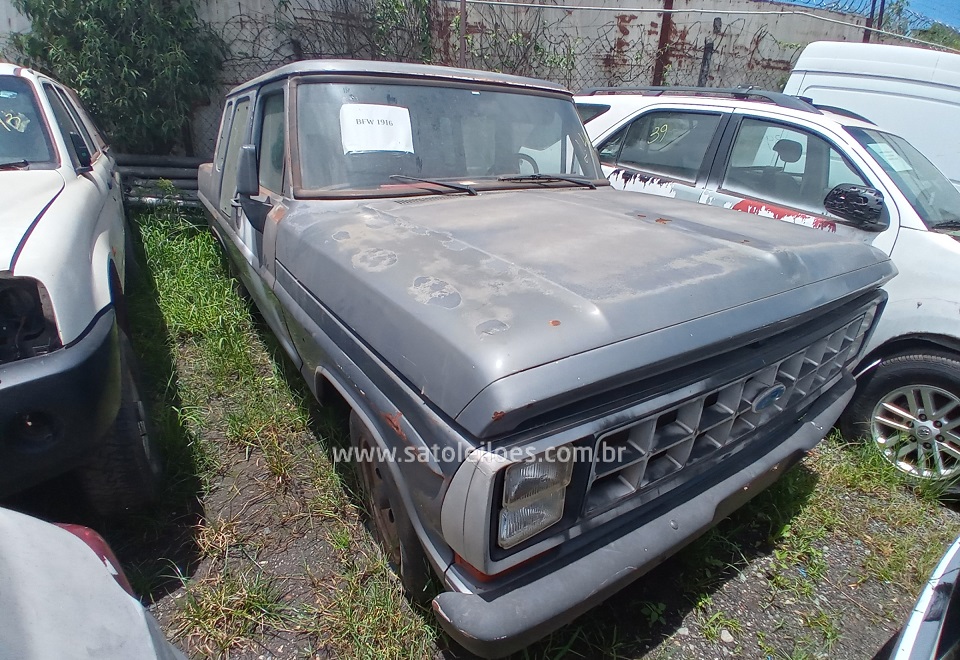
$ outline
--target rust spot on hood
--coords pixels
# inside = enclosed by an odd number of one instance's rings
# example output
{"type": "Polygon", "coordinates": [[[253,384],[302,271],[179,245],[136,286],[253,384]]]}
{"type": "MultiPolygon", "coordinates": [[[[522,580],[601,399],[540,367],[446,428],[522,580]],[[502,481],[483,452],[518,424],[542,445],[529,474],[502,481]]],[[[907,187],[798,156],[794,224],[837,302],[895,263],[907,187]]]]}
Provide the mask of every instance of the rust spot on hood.
{"type": "Polygon", "coordinates": [[[389,415],[383,412],[382,416],[386,422],[390,427],[402,440],[406,441],[406,436],[400,425],[400,418],[402,417],[402,413],[398,411],[393,415],[389,415]]]}
{"type": "Polygon", "coordinates": [[[495,421],[499,421],[504,417],[506,413],[503,411],[495,411],[492,416],[492,420],[495,421]]]}
{"type": "Polygon", "coordinates": [[[550,325],[555,327],[561,325],[561,322],[558,320],[552,320],[548,323],[550,323],[550,325]]]}
{"type": "Polygon", "coordinates": [[[659,224],[664,224],[664,225],[670,222],[670,220],[665,218],[660,217],[662,218],[657,218],[655,222],[659,224]]]}

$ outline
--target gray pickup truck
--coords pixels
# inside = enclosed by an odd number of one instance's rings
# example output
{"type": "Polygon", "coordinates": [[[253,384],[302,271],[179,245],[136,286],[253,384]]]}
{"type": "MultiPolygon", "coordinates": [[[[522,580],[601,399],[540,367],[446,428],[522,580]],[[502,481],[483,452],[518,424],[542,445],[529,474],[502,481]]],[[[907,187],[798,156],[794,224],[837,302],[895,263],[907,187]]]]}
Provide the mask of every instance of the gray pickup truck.
{"type": "Polygon", "coordinates": [[[318,398],[334,390],[351,406],[351,441],[374,532],[412,597],[430,599],[441,625],[462,646],[487,657],[508,654],[563,625],[652,568],[761,490],[819,442],[854,393],[850,371],[885,298],[879,287],[896,273],[886,255],[865,245],[731,211],[610,189],[567,91],[548,82],[488,73],[418,65],[327,60],[287,65],[230,91],[213,163],[201,166],[198,184],[211,226],[267,322],[318,398]],[[426,588],[432,575],[443,585],[438,596],[426,588]]]}

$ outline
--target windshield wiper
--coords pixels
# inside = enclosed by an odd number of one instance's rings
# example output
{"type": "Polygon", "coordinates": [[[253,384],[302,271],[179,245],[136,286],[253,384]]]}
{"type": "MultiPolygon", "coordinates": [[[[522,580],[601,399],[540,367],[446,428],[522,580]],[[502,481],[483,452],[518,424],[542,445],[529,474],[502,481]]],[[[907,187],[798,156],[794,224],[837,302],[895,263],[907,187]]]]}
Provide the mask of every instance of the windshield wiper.
{"type": "Polygon", "coordinates": [[[960,229],[960,220],[947,220],[936,223],[931,226],[931,229],[952,229],[956,230],[960,229]]]}
{"type": "Polygon", "coordinates": [[[24,159],[20,160],[0,163],[0,169],[24,169],[29,166],[29,162],[24,159]]]}
{"type": "Polygon", "coordinates": [[[478,192],[472,187],[462,184],[452,183],[430,179],[398,174],[394,174],[388,178],[395,180],[406,180],[430,184],[444,187],[461,192],[465,192],[472,196],[478,195],[478,192]]]}
{"type": "Polygon", "coordinates": [[[511,182],[522,181],[562,181],[571,183],[592,189],[596,189],[596,185],[587,179],[557,174],[545,174],[537,173],[533,174],[507,175],[498,177],[498,181],[507,181],[511,182]]]}

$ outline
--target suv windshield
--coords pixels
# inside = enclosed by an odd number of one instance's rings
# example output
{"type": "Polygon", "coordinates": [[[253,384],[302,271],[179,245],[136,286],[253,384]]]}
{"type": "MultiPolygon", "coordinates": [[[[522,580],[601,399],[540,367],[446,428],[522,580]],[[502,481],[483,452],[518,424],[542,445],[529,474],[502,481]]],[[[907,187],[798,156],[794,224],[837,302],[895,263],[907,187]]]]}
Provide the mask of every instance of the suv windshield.
{"type": "Polygon", "coordinates": [[[347,195],[380,196],[424,193],[424,189],[455,194],[459,191],[415,179],[441,180],[466,184],[475,188],[543,185],[546,180],[561,186],[572,184],[547,176],[553,174],[596,181],[602,178],[596,158],[571,100],[559,96],[522,94],[479,86],[457,87],[422,84],[384,84],[364,82],[306,83],[297,87],[298,197],[347,195]],[[518,181],[499,181],[500,176],[541,174],[518,181]]]}
{"type": "Polygon", "coordinates": [[[895,135],[871,129],[847,127],[848,132],[869,151],[894,182],[928,228],[947,223],[953,224],[960,220],[960,192],[934,165],[906,140],[895,135]]]}
{"type": "Polygon", "coordinates": [[[26,167],[35,163],[48,163],[54,160],[50,138],[33,90],[29,83],[21,78],[9,75],[0,75],[0,168],[15,166],[26,167]]]}

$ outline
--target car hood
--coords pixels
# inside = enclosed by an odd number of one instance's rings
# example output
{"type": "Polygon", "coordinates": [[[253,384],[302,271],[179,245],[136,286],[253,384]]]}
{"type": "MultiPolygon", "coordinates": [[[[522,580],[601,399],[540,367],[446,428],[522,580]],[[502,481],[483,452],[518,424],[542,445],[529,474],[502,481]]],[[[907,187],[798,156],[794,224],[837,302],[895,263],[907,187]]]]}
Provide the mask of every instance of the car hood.
{"type": "Polygon", "coordinates": [[[60,174],[54,170],[26,170],[22,171],[0,171],[0,271],[12,270],[15,254],[25,235],[29,233],[50,204],[64,188],[64,181],[60,174]]]}
{"type": "MultiPolygon", "coordinates": [[[[713,336],[697,336],[702,345],[723,340],[728,334],[757,329],[875,287],[895,272],[884,254],[870,247],[777,222],[767,222],[735,212],[605,188],[595,191],[564,189],[487,192],[475,197],[455,195],[359,203],[296,202],[281,224],[276,253],[281,266],[417,389],[450,416],[455,418],[485,387],[519,373],[665,329],[685,337],[684,323],[753,304],[747,318],[717,325],[713,336]],[[787,306],[781,301],[761,314],[755,304],[795,289],[806,291],[787,306]]],[[[646,365],[654,356],[625,352],[621,370],[646,365]]],[[[571,373],[565,387],[572,389],[592,374],[571,373]]],[[[493,399],[491,406],[530,404],[493,399]]],[[[503,408],[487,411],[487,420],[503,415],[503,408]]],[[[526,392],[526,402],[536,401],[538,392],[526,392]]]]}

